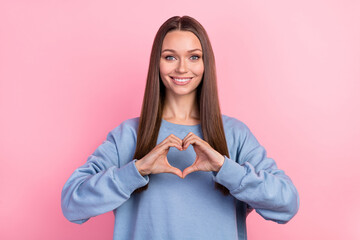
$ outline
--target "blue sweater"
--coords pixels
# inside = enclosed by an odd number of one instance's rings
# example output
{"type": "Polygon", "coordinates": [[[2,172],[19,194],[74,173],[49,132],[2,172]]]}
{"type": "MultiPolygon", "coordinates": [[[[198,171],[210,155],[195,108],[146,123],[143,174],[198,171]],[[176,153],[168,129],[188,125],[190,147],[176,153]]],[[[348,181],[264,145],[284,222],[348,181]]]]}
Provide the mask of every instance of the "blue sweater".
{"type": "MultiPolygon", "coordinates": [[[[114,234],[112,239],[117,240],[140,239],[202,239],[211,240],[246,239],[246,214],[253,209],[265,219],[274,221],[278,223],[286,223],[297,213],[299,206],[299,198],[297,190],[290,179],[282,170],[278,169],[274,160],[266,156],[266,151],[259,143],[246,125],[235,118],[222,115],[224,129],[230,157],[225,157],[224,163],[219,172],[193,172],[184,179],[169,173],[154,174],[147,176],[140,175],[135,165],[134,155],[137,137],[138,117],[126,120],[109,132],[105,141],[88,158],[86,163],[75,170],[63,187],[61,197],[61,206],[64,215],[69,221],[80,224],[85,222],[90,218],[111,211],[115,214],[114,234]],[[214,180],[229,189],[230,193],[227,197],[214,187],[214,180]],[[143,186],[149,183],[148,189],[140,193],[132,194],[134,190],[143,186]]],[[[182,139],[191,131],[203,139],[200,124],[191,126],[172,123],[162,119],[157,144],[164,140],[168,135],[173,134],[182,139]]],[[[196,155],[191,144],[184,152],[171,146],[167,156],[170,164],[182,170],[193,163],[196,155]]]]}

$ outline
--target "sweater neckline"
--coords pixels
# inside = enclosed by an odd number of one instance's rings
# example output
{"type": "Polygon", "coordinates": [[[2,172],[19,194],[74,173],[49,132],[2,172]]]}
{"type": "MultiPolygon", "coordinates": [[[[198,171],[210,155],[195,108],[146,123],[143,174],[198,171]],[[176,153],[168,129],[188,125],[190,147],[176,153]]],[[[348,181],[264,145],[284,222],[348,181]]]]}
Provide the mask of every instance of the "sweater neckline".
{"type": "Polygon", "coordinates": [[[196,130],[200,129],[201,124],[191,125],[186,125],[174,123],[172,123],[162,118],[162,122],[161,122],[163,126],[170,128],[187,129],[191,129],[196,130]]]}

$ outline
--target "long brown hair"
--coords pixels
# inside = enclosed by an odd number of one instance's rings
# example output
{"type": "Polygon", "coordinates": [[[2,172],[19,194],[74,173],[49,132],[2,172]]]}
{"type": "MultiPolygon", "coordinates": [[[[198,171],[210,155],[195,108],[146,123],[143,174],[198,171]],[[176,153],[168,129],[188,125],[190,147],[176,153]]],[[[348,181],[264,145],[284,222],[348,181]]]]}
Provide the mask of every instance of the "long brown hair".
{"type": "MultiPolygon", "coordinates": [[[[201,127],[204,139],[212,147],[221,154],[229,157],[229,154],[225,137],[218,97],[216,72],[215,65],[215,58],[209,38],[204,28],[198,21],[191,17],[186,16],[175,16],[170,18],[162,24],[155,36],[150,57],[146,86],[142,105],[137,134],[137,144],[133,159],[141,159],[155,147],[162,119],[163,108],[165,99],[165,87],[160,78],[159,65],[163,40],[168,32],[175,30],[189,31],[195,34],[200,41],[203,52],[204,69],[203,78],[197,88],[197,102],[200,115],[201,127]]],[[[215,182],[215,186],[226,195],[229,195],[229,190],[223,186],[215,182]]],[[[147,185],[134,191],[138,193],[148,188],[147,185]]]]}

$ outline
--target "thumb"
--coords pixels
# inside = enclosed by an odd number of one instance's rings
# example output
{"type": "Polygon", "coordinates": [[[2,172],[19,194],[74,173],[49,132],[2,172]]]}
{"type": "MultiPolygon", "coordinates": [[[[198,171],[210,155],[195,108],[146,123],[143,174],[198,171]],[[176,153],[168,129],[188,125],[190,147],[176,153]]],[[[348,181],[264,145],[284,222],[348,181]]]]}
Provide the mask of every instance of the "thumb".
{"type": "Polygon", "coordinates": [[[170,166],[168,167],[166,172],[174,174],[180,177],[181,178],[183,178],[181,170],[177,168],[170,166]]]}
{"type": "Polygon", "coordinates": [[[183,179],[184,178],[189,174],[193,172],[198,171],[198,170],[194,164],[190,166],[185,169],[184,170],[182,174],[183,179]]]}

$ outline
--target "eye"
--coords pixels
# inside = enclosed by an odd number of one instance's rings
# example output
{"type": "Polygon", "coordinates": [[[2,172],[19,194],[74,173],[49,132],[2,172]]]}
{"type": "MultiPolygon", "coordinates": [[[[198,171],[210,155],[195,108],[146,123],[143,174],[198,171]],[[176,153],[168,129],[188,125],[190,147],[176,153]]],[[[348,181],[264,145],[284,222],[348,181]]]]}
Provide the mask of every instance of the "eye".
{"type": "Polygon", "coordinates": [[[168,58],[175,58],[173,56],[169,55],[170,56],[165,56],[165,59],[168,60],[173,60],[168,58]]]}
{"type": "Polygon", "coordinates": [[[192,60],[197,60],[201,57],[197,55],[193,55],[192,57],[191,55],[192,60]],[[194,56],[195,58],[196,59],[193,58],[194,56]]]}

